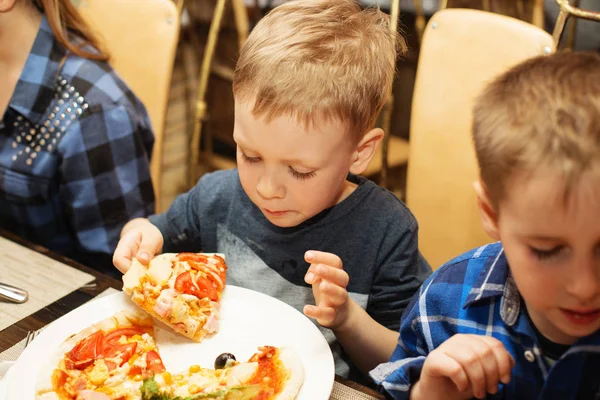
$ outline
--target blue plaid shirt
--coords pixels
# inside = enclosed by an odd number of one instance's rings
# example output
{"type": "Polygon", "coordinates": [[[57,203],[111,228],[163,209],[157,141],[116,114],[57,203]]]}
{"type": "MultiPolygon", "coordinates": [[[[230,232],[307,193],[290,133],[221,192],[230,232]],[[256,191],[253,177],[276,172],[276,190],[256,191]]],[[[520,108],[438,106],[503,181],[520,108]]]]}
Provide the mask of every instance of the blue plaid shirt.
{"type": "Polygon", "coordinates": [[[55,40],[45,16],[14,92],[0,123],[0,227],[83,263],[107,271],[112,270],[111,255],[117,243],[122,226],[132,218],[147,216],[154,212],[154,198],[149,169],[149,159],[154,139],[145,108],[107,63],[89,60],[67,53],[55,40]]]}
{"type": "Polygon", "coordinates": [[[535,331],[510,272],[501,244],[497,243],[485,246],[462,255],[437,270],[423,285],[406,310],[402,318],[399,342],[389,362],[379,366],[369,374],[393,399],[408,399],[411,385],[418,381],[426,355],[454,334],[475,334],[492,336],[501,341],[516,361],[510,383],[506,385],[500,384],[497,395],[488,395],[489,399],[561,399],[600,399],[600,331],[579,340],[551,366],[542,353],[535,331]]]}

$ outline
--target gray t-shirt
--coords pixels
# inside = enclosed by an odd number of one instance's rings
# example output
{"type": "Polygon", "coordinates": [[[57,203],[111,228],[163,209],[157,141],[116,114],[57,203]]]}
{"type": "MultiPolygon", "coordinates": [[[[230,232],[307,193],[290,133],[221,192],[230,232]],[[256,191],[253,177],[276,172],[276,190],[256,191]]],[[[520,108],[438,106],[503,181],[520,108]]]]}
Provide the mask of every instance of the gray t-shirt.
{"type": "MultiPolygon", "coordinates": [[[[350,296],[378,322],[395,331],[399,330],[400,317],[412,296],[432,271],[418,250],[417,222],[406,206],[390,192],[361,177],[349,176],[359,186],[345,200],[295,227],[281,228],[271,224],[251,201],[241,186],[238,171],[234,169],[205,174],[191,191],[177,197],[166,213],[150,217],[150,221],[160,229],[165,241],[163,252],[217,252],[225,254],[228,267],[226,283],[262,292],[283,301],[301,312],[305,304],[314,304],[313,289],[303,281],[309,265],[304,260],[304,254],[308,249],[334,253],[342,259],[345,271],[350,275],[348,290],[350,296]]],[[[319,327],[330,344],[334,354],[337,375],[348,376],[350,363],[329,329],[319,327]]]]}

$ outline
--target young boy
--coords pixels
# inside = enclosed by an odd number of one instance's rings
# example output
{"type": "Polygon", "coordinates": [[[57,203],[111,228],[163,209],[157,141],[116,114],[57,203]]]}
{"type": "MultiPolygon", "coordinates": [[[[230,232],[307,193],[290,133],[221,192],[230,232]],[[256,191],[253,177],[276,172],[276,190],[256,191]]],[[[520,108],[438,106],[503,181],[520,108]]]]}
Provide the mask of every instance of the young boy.
{"type": "Polygon", "coordinates": [[[134,256],[144,263],[159,252],[199,251],[225,253],[228,267],[227,283],[263,292],[287,303],[318,321],[334,352],[337,373],[345,377],[349,371],[347,355],[359,366],[362,360],[354,358],[355,344],[353,336],[339,321],[350,315],[364,313],[390,329],[398,329],[401,313],[431,271],[417,249],[417,223],[407,208],[393,194],[358,176],[366,168],[383,136],[382,130],[372,126],[385,101],[394,76],[397,51],[387,16],[378,10],[362,10],[353,0],[299,0],[280,5],[259,22],[242,48],[234,76],[235,119],[233,136],[236,143],[238,169],[206,174],[191,191],[178,197],[166,213],[132,221],[123,229],[122,238],[114,255],[114,265],[124,273],[134,256]],[[316,272],[328,270],[324,277],[341,283],[340,288],[319,277],[306,276],[310,263],[316,272]],[[320,251],[336,253],[344,261],[328,268],[329,256],[320,251]]]}
{"type": "Polygon", "coordinates": [[[464,399],[471,398],[518,399],[599,399],[600,393],[600,55],[592,53],[560,53],[525,61],[495,80],[478,100],[474,112],[473,132],[481,178],[475,185],[483,225],[490,236],[500,241],[469,252],[444,265],[427,280],[403,316],[398,344],[389,362],[376,368],[370,375],[395,399],[464,399]]]}

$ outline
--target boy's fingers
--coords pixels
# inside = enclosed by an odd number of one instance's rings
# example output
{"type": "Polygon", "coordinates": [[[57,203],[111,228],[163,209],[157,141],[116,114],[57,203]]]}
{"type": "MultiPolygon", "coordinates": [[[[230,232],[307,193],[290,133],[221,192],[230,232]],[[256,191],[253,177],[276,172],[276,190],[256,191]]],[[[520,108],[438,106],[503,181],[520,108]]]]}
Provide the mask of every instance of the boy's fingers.
{"type": "Polygon", "coordinates": [[[427,367],[427,371],[424,370],[428,375],[436,377],[444,377],[450,379],[454,384],[459,392],[466,392],[469,388],[469,379],[462,365],[453,358],[442,351],[435,351],[429,354],[430,359],[426,361],[424,368],[427,367]]]}
{"type": "MultiPolygon", "coordinates": [[[[515,363],[513,358],[501,342],[493,338],[487,338],[489,343],[493,350],[495,359],[496,360],[498,380],[507,385],[510,381],[511,376],[513,367],[515,363]]],[[[495,387],[497,391],[498,382],[496,382],[495,387]]]]}
{"type": "Polygon", "coordinates": [[[328,306],[339,306],[345,303],[348,298],[348,294],[345,288],[343,288],[323,279],[319,284],[319,287],[321,295],[321,301],[319,305],[328,306]]]}
{"type": "Polygon", "coordinates": [[[330,253],[317,251],[313,250],[310,250],[305,253],[305,261],[311,264],[324,264],[338,269],[342,269],[343,265],[341,259],[337,255],[330,253]]]}
{"type": "Polygon", "coordinates": [[[348,285],[349,281],[349,277],[347,273],[343,270],[334,268],[328,265],[320,264],[311,264],[307,273],[307,277],[317,277],[324,280],[327,280],[339,286],[344,288],[348,285]]]}
{"type": "Polygon", "coordinates": [[[472,345],[464,348],[459,351],[454,351],[448,355],[455,359],[462,367],[466,373],[473,393],[473,396],[477,398],[484,398],[487,391],[486,373],[481,362],[480,357],[476,350],[473,348],[472,345]]]}
{"type": "Polygon", "coordinates": [[[137,251],[137,247],[141,240],[141,232],[132,231],[128,233],[121,238],[113,255],[113,265],[123,273],[127,272],[130,266],[131,262],[132,255],[137,251]]]}
{"type": "Polygon", "coordinates": [[[123,273],[123,274],[127,272],[131,263],[131,259],[126,256],[120,252],[118,247],[117,249],[113,255],[113,264],[119,271],[123,273]]]}
{"type": "Polygon", "coordinates": [[[158,244],[150,238],[146,237],[142,237],[141,243],[135,257],[143,264],[148,264],[152,258],[153,258],[157,251],[158,244]]]}
{"type": "Polygon", "coordinates": [[[501,342],[489,337],[481,336],[475,336],[472,341],[473,348],[475,352],[479,357],[479,361],[484,371],[485,389],[487,393],[494,394],[497,392],[500,376],[499,367],[496,350],[498,345],[502,346],[501,342]]]}
{"type": "Polygon", "coordinates": [[[307,317],[315,319],[320,324],[325,326],[332,323],[335,318],[335,309],[328,307],[318,307],[311,305],[305,305],[303,311],[303,312],[307,317]]]}

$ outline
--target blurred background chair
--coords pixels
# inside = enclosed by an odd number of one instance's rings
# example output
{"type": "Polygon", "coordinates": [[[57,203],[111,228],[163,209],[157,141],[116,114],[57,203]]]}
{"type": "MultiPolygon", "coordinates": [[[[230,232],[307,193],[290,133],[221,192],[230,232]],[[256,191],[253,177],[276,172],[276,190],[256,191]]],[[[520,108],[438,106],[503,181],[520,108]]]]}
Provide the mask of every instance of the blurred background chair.
{"type": "MultiPolygon", "coordinates": [[[[578,35],[577,28],[579,19],[583,19],[596,22],[600,21],[600,3],[596,0],[593,3],[589,1],[589,6],[594,6],[596,11],[579,8],[580,3],[588,3],[587,1],[573,0],[572,2],[568,0],[556,0],[558,7],[558,13],[553,32],[553,37],[556,43],[560,43],[568,21],[569,23],[568,31],[562,47],[569,49],[573,49],[578,35]]],[[[596,42],[597,50],[600,50],[600,34],[599,25],[595,24],[591,29],[595,29],[596,42]]],[[[586,24],[584,28],[589,29],[590,25],[586,24]]],[[[584,36],[582,39],[587,40],[584,36]]]]}
{"type": "MultiPolygon", "coordinates": [[[[234,69],[215,60],[215,50],[218,43],[227,0],[217,0],[211,22],[207,40],[203,55],[198,82],[194,128],[191,140],[191,147],[189,163],[189,178],[188,187],[193,187],[198,179],[203,173],[218,169],[227,169],[234,168],[236,164],[235,159],[218,154],[213,151],[213,139],[209,130],[205,135],[203,147],[201,141],[203,130],[203,124],[207,116],[207,91],[210,77],[213,73],[225,81],[232,82],[234,69]]],[[[246,6],[243,0],[231,0],[232,9],[238,36],[238,50],[242,46],[248,36],[249,28],[249,21],[246,6]]]]}
{"type": "Polygon", "coordinates": [[[179,12],[182,1],[175,3],[170,0],[144,0],[142,5],[139,0],[82,0],[77,3],[81,14],[90,24],[103,40],[111,56],[110,63],[117,72],[144,104],[148,112],[155,135],[155,141],[151,163],[151,172],[157,201],[156,210],[161,210],[163,206],[160,202],[161,197],[162,177],[163,136],[172,72],[179,32],[179,12]]]}
{"type": "Polygon", "coordinates": [[[475,99],[486,83],[494,77],[527,58],[553,52],[555,48],[552,36],[538,27],[516,19],[483,11],[464,9],[445,9],[433,15],[425,30],[421,47],[412,104],[409,156],[406,193],[406,202],[419,222],[419,244],[421,250],[433,268],[468,249],[491,241],[481,227],[475,195],[472,184],[478,177],[478,170],[471,138],[471,110],[475,99]]]}

